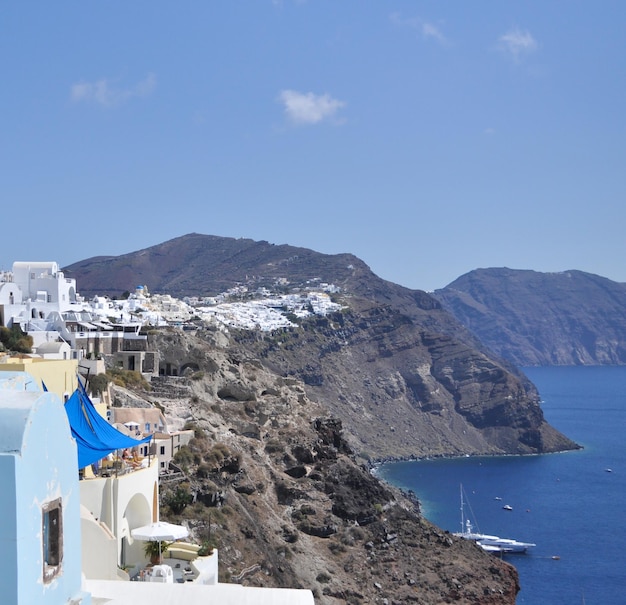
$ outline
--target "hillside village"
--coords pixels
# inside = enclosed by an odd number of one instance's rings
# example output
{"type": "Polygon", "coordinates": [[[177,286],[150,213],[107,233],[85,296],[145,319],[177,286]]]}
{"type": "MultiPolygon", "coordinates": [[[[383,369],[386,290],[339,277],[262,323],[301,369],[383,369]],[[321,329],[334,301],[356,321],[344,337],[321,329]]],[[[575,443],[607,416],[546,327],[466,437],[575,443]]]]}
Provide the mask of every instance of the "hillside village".
{"type": "Polygon", "coordinates": [[[312,280],[298,292],[290,292],[288,282],[283,279],[276,280],[276,292],[263,287],[251,292],[246,286],[239,286],[213,297],[186,297],[181,300],[166,294],[150,294],[146,285],[139,285],[125,298],[113,299],[100,295],[87,300],[80,296],[74,279],[66,278],[56,262],[25,263],[15,261],[12,271],[0,272],[0,325],[8,327],[16,325],[33,337],[35,352],[42,355],[51,355],[53,347],[45,347],[46,343],[64,341],[70,345],[73,356],[79,358],[93,352],[84,342],[94,338],[106,338],[99,333],[137,333],[142,325],[151,326],[182,325],[193,320],[225,327],[266,331],[295,326],[288,316],[301,319],[313,315],[324,315],[341,309],[341,305],[331,300],[331,294],[338,294],[340,289],[330,284],[312,280]]]}
{"type": "Polygon", "coordinates": [[[218,583],[218,549],[202,547],[183,539],[190,535],[186,526],[160,523],[159,474],[167,473],[174,454],[193,437],[194,430],[169,431],[163,411],[154,407],[111,407],[109,390],[92,401],[82,383],[105,370],[102,356],[109,354],[121,367],[142,363],[138,370],[159,376],[158,355],[145,351],[146,335],[139,330],[144,323],[160,326],[184,322],[195,314],[187,304],[166,296],[150,298],[142,287],[123,301],[109,301],[100,297],[85,302],[77,292],[75,281],[64,277],[56,263],[14,263],[12,272],[2,273],[0,285],[0,327],[10,331],[19,328],[32,339],[32,354],[0,355],[0,476],[6,488],[0,501],[4,527],[0,533],[0,557],[6,601],[17,605],[58,604],[186,602],[199,603],[213,598],[225,603],[314,603],[310,590],[244,588],[240,585],[218,583]],[[158,544],[158,558],[150,557],[150,543],[158,544]],[[25,515],[12,513],[21,509],[28,511],[25,515]],[[80,492],[80,502],[71,494],[80,492]]]}
{"type": "MultiPolygon", "coordinates": [[[[215,297],[187,297],[181,301],[166,294],[150,294],[146,285],[139,285],[124,298],[114,299],[98,295],[88,300],[80,296],[75,279],[66,278],[56,262],[14,262],[12,271],[0,272],[0,327],[18,327],[32,339],[31,359],[0,359],[0,365],[10,363],[11,367],[34,371],[37,360],[77,360],[78,372],[86,378],[105,372],[104,355],[108,356],[114,366],[150,377],[177,375],[180,369],[159,360],[159,352],[148,350],[146,329],[155,329],[173,326],[182,329],[209,325],[225,331],[231,328],[267,332],[296,326],[293,321],[314,315],[321,316],[341,309],[341,305],[332,301],[329,294],[338,294],[339,288],[312,279],[302,291],[291,293],[286,280],[277,280],[276,288],[284,293],[273,292],[264,287],[251,292],[246,286],[235,287],[215,297]]],[[[153,453],[159,456],[160,472],[167,472],[174,455],[191,437],[193,431],[185,431],[168,421],[157,408],[132,407],[132,401],[121,407],[111,406],[109,392],[104,392],[102,409],[108,420],[120,430],[139,435],[154,434],[153,453]]],[[[60,394],[66,399],[76,385],[71,382],[60,394]]],[[[46,384],[55,386],[55,378],[49,378],[46,384]]],[[[145,445],[142,453],[149,451],[145,445]]]]}
{"type": "Polygon", "coordinates": [[[179,300],[163,295],[150,295],[145,286],[116,301],[99,296],[83,301],[73,280],[66,278],[55,263],[16,263],[0,282],[0,322],[5,331],[20,326],[32,339],[32,353],[0,357],[0,459],[3,483],[16,485],[0,497],[0,507],[7,521],[0,533],[0,565],[8,570],[8,602],[57,604],[195,602],[299,604],[431,602],[513,603],[518,588],[516,571],[462,540],[454,540],[421,518],[414,500],[379,482],[356,462],[341,433],[341,422],[308,397],[300,381],[275,375],[252,360],[241,360],[213,345],[233,327],[270,331],[303,318],[338,311],[335,287],[315,282],[295,294],[278,282],[276,292],[235,289],[216,297],[179,300]],[[113,402],[110,389],[90,398],[80,384],[104,372],[110,366],[144,375],[153,386],[147,400],[116,386],[113,402]],[[193,482],[194,502],[184,519],[159,494],[175,495],[179,479],[172,460],[185,445],[199,461],[188,464],[209,478],[193,482]],[[151,549],[142,531],[159,526],[162,506],[177,524],[165,543],[166,553],[150,562],[151,549]],[[151,331],[158,333],[166,349],[150,350],[151,331]],[[204,367],[212,374],[197,381],[204,367]],[[25,519],[11,511],[29,510],[25,519]],[[212,330],[195,330],[200,325],[211,326],[212,330]],[[25,558],[33,564],[15,566],[25,558]],[[67,464],[78,455],[78,465],[67,464]],[[197,420],[187,428],[186,418],[197,420]]]}

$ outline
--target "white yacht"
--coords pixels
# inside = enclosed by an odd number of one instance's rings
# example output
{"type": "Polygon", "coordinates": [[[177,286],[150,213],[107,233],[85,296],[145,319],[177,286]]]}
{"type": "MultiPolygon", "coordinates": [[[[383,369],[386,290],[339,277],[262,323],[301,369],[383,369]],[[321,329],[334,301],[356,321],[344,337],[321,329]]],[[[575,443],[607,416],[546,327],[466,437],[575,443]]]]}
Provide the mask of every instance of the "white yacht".
{"type": "Polygon", "coordinates": [[[475,541],[484,551],[501,554],[523,554],[530,548],[537,546],[533,543],[522,542],[513,539],[503,538],[494,535],[484,534],[479,531],[475,532],[472,524],[465,514],[465,502],[463,489],[461,485],[461,525],[462,531],[454,534],[456,536],[475,541]]]}

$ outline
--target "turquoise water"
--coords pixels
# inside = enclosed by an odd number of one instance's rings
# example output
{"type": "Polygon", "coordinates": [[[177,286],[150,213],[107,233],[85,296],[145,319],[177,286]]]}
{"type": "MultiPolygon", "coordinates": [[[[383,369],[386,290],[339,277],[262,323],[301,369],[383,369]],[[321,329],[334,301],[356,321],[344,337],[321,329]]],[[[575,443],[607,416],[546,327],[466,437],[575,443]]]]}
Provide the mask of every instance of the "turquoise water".
{"type": "Polygon", "coordinates": [[[540,391],[545,417],[551,424],[584,447],[581,451],[537,456],[482,458],[389,463],[380,468],[379,475],[391,483],[414,491],[422,503],[424,516],[441,527],[453,531],[460,531],[460,507],[459,484],[463,486],[481,531],[538,544],[528,555],[512,555],[505,558],[519,570],[522,589],[517,598],[518,605],[566,605],[582,603],[589,605],[625,605],[626,598],[626,367],[556,367],[524,369],[540,391]],[[514,509],[508,512],[501,507],[510,504],[514,509]]]}

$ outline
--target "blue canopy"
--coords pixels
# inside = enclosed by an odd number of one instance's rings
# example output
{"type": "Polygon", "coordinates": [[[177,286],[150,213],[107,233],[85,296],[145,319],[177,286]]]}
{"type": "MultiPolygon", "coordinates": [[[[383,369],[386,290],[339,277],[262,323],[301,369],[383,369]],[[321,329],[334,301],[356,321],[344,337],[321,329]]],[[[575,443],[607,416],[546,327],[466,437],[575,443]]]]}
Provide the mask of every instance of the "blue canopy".
{"type": "Polygon", "coordinates": [[[76,441],[78,452],[78,468],[81,469],[106,456],[113,451],[124,448],[131,448],[150,441],[152,436],[137,440],[122,433],[106,421],[96,410],[87,393],[79,380],[79,386],[65,404],[65,408],[69,421],[72,435],[76,441]]]}

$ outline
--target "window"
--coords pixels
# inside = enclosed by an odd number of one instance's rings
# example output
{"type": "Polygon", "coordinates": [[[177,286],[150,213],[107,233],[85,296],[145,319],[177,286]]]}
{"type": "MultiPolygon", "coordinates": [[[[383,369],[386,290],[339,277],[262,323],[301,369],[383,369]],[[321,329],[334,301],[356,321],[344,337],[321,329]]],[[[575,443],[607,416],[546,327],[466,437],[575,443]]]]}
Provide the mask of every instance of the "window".
{"type": "Polygon", "coordinates": [[[42,533],[43,577],[44,583],[49,582],[60,574],[63,555],[62,503],[62,499],[58,498],[43,505],[42,510],[42,533]]]}
{"type": "Polygon", "coordinates": [[[150,424],[151,423],[147,422],[145,424],[145,431],[148,432],[150,431],[150,424]]]}
{"type": "Polygon", "coordinates": [[[165,455],[165,448],[166,450],[165,446],[160,446],[160,455],[165,455]]]}

